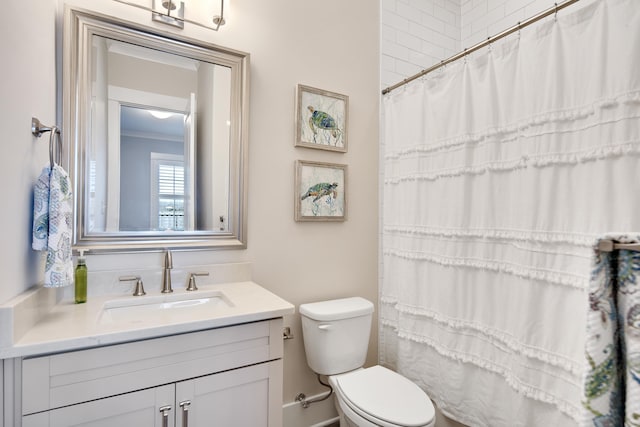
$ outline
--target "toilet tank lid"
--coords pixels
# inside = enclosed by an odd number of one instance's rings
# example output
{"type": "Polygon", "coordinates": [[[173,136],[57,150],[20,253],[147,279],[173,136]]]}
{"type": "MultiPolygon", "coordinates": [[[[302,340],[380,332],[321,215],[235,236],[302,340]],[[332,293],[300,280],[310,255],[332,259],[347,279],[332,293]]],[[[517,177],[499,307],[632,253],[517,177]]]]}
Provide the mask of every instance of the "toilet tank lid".
{"type": "Polygon", "coordinates": [[[360,297],[352,297],[305,304],[300,305],[299,310],[301,315],[317,321],[327,321],[344,319],[368,315],[373,312],[374,306],[372,302],[360,297]]]}

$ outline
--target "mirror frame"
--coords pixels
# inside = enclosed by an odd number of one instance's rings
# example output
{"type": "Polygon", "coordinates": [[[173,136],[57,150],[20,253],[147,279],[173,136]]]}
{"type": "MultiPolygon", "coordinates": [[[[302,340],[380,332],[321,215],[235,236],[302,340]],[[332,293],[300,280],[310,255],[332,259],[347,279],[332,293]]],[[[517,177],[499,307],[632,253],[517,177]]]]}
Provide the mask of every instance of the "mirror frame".
{"type": "Polygon", "coordinates": [[[73,187],[74,197],[74,227],[73,250],[110,251],[150,251],[167,248],[176,249],[244,249],[247,245],[246,227],[247,219],[248,130],[249,92],[249,54],[173,34],[160,33],[148,27],[111,17],[68,6],[65,9],[63,32],[63,80],[62,84],[63,136],[64,146],[69,148],[65,157],[73,187]],[[90,140],[91,131],[90,122],[91,103],[90,88],[90,58],[93,34],[195,59],[227,66],[231,69],[230,142],[229,177],[229,230],[216,232],[212,230],[163,233],[154,231],[129,233],[123,232],[88,234],[85,229],[85,185],[87,176],[85,142],[90,140]]]}

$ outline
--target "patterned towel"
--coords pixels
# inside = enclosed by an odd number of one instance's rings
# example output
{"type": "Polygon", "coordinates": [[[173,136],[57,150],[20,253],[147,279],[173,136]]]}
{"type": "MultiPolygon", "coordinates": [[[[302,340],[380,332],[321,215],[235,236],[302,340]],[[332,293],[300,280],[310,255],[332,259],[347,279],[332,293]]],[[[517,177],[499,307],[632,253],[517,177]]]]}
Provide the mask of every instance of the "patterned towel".
{"type": "Polygon", "coordinates": [[[50,167],[46,166],[42,171],[34,187],[34,212],[32,248],[37,251],[47,250],[47,246],[49,205],[49,185],[50,167]]]}
{"type": "Polygon", "coordinates": [[[34,216],[32,249],[40,251],[47,250],[44,287],[60,287],[69,285],[73,283],[73,266],[71,248],[72,196],[70,181],[67,172],[60,166],[55,164],[52,170],[48,165],[44,168],[37,181],[34,190],[34,216]]]}
{"type": "MultiPolygon", "coordinates": [[[[587,363],[582,400],[584,411],[583,426],[607,427],[629,426],[640,426],[640,252],[627,250],[619,250],[611,252],[601,252],[596,249],[589,287],[589,306],[585,352],[587,363]]],[[[632,242],[630,238],[616,237],[615,240],[622,242],[632,242]]]]}

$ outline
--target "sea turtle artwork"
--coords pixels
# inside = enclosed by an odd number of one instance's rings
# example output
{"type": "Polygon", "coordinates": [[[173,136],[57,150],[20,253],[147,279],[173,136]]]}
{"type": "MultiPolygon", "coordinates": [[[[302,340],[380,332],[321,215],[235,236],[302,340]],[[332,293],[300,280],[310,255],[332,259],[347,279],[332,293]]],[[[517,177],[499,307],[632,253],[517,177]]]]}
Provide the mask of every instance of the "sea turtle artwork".
{"type": "Polygon", "coordinates": [[[306,193],[301,196],[301,200],[304,200],[309,197],[314,197],[313,202],[315,203],[320,199],[325,196],[330,196],[334,199],[337,198],[337,191],[338,183],[334,182],[330,184],[328,183],[319,183],[312,186],[308,189],[306,193]]]}
{"type": "Polygon", "coordinates": [[[311,112],[311,116],[309,117],[308,124],[313,133],[313,142],[317,144],[318,129],[325,131],[326,143],[331,146],[331,137],[333,137],[334,143],[333,145],[337,145],[342,135],[342,131],[338,126],[336,121],[332,116],[325,112],[316,109],[312,106],[307,106],[308,110],[311,112]]]}
{"type": "Polygon", "coordinates": [[[311,212],[315,217],[320,213],[322,205],[318,201],[324,197],[328,196],[325,201],[331,213],[335,208],[335,201],[338,196],[338,183],[334,182],[330,184],[327,182],[321,182],[313,185],[300,197],[300,200],[304,200],[309,197],[313,197],[311,208],[311,212]]]}

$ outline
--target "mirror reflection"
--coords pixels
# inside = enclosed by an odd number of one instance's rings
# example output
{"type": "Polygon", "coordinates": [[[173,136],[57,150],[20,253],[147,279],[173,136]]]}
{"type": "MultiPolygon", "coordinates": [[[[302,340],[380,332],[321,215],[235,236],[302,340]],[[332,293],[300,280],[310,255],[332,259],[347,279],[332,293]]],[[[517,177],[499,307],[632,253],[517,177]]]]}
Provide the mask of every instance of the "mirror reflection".
{"type": "Polygon", "coordinates": [[[63,107],[65,132],[63,136],[71,151],[69,162],[76,201],[74,220],[74,247],[96,250],[151,250],[167,248],[246,248],[246,183],[248,88],[248,54],[175,35],[159,35],[137,25],[69,7],[65,13],[63,49],[63,107]]]}
{"type": "Polygon", "coordinates": [[[122,105],[120,111],[120,182],[129,184],[121,187],[119,200],[120,204],[119,214],[113,217],[113,228],[122,231],[184,231],[193,229],[192,211],[193,207],[186,209],[189,218],[185,223],[185,197],[191,193],[185,187],[185,159],[188,155],[187,147],[192,148],[189,141],[185,141],[188,113],[154,110],[152,106],[144,107],[122,105]],[[149,216],[138,214],[141,212],[150,212],[149,216]]]}
{"type": "Polygon", "coordinates": [[[229,153],[230,97],[230,68],[94,35],[91,89],[93,136],[95,142],[87,152],[90,168],[86,224],[87,233],[114,232],[165,232],[207,230],[227,230],[229,153]]]}

